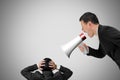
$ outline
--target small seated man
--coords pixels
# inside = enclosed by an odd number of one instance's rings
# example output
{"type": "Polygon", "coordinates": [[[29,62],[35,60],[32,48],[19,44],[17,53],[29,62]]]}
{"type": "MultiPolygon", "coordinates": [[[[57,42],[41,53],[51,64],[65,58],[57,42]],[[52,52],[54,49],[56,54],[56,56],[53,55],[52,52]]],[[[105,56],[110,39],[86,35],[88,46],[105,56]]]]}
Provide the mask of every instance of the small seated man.
{"type": "Polygon", "coordinates": [[[57,66],[50,58],[45,58],[42,60],[37,64],[35,64],[31,66],[29,66],[25,68],[21,71],[21,73],[26,79],[31,80],[68,80],[68,78],[70,78],[72,76],[73,72],[69,69],[65,67],[64,68],[61,64],[61,66],[57,66]],[[55,73],[53,73],[53,70],[56,70],[57,69],[59,70],[55,73]],[[34,71],[36,70],[39,69],[41,72],[42,70],[42,73],[38,71],[34,71]]]}

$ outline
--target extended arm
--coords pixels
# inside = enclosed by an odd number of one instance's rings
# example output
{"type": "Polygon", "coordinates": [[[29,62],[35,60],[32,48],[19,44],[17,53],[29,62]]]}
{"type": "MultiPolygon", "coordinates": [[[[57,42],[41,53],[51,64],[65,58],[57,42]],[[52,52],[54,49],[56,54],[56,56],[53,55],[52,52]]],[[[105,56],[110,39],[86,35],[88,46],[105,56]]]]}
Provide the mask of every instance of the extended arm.
{"type": "Polygon", "coordinates": [[[94,48],[89,47],[89,53],[86,55],[90,56],[93,56],[97,58],[102,58],[106,55],[104,50],[103,49],[101,45],[100,45],[98,50],[92,49],[94,48]]]}

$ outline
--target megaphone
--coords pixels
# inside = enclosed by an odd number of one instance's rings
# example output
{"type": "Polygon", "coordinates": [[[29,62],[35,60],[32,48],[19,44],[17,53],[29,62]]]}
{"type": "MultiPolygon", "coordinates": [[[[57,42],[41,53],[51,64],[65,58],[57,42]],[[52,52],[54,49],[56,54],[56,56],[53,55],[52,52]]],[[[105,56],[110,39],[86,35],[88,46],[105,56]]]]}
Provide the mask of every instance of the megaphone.
{"type": "Polygon", "coordinates": [[[66,44],[62,46],[61,47],[63,52],[64,52],[69,58],[71,54],[76,47],[86,39],[86,36],[82,33],[75,38],[66,44]]]}

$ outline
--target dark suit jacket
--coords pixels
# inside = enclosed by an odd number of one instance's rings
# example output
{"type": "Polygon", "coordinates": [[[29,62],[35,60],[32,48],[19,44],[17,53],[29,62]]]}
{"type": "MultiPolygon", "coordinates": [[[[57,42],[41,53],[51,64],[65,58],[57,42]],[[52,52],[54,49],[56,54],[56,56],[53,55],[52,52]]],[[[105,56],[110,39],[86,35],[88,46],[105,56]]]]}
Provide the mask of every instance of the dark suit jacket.
{"type": "Polygon", "coordinates": [[[96,57],[98,58],[101,58],[105,56],[106,54],[110,57],[116,62],[119,67],[120,70],[120,31],[119,31],[116,29],[112,27],[99,25],[98,31],[98,35],[100,42],[99,49],[98,50],[92,49],[94,48],[89,47],[89,54],[87,55],[96,57]]]}
{"type": "Polygon", "coordinates": [[[59,71],[54,74],[53,73],[52,71],[43,71],[43,73],[42,74],[39,71],[35,71],[36,70],[38,69],[37,65],[35,64],[31,66],[29,66],[25,68],[21,71],[21,73],[24,77],[27,78],[28,80],[67,80],[68,78],[71,77],[71,76],[73,72],[69,69],[62,66],[61,65],[59,71]],[[35,71],[35,72],[34,72],[35,71]]]}

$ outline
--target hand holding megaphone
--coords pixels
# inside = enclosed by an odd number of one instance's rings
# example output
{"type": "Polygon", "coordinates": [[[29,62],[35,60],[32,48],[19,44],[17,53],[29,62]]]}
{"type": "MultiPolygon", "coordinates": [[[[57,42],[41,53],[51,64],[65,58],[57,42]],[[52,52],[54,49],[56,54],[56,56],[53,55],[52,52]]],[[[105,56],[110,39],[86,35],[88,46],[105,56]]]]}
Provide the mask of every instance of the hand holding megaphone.
{"type": "Polygon", "coordinates": [[[87,54],[89,53],[89,49],[87,45],[85,43],[81,43],[78,47],[82,53],[86,55],[87,54]]]}
{"type": "Polygon", "coordinates": [[[86,39],[86,36],[82,33],[75,38],[66,44],[61,47],[62,49],[69,58],[71,54],[74,49],[81,43],[86,39]]]}

